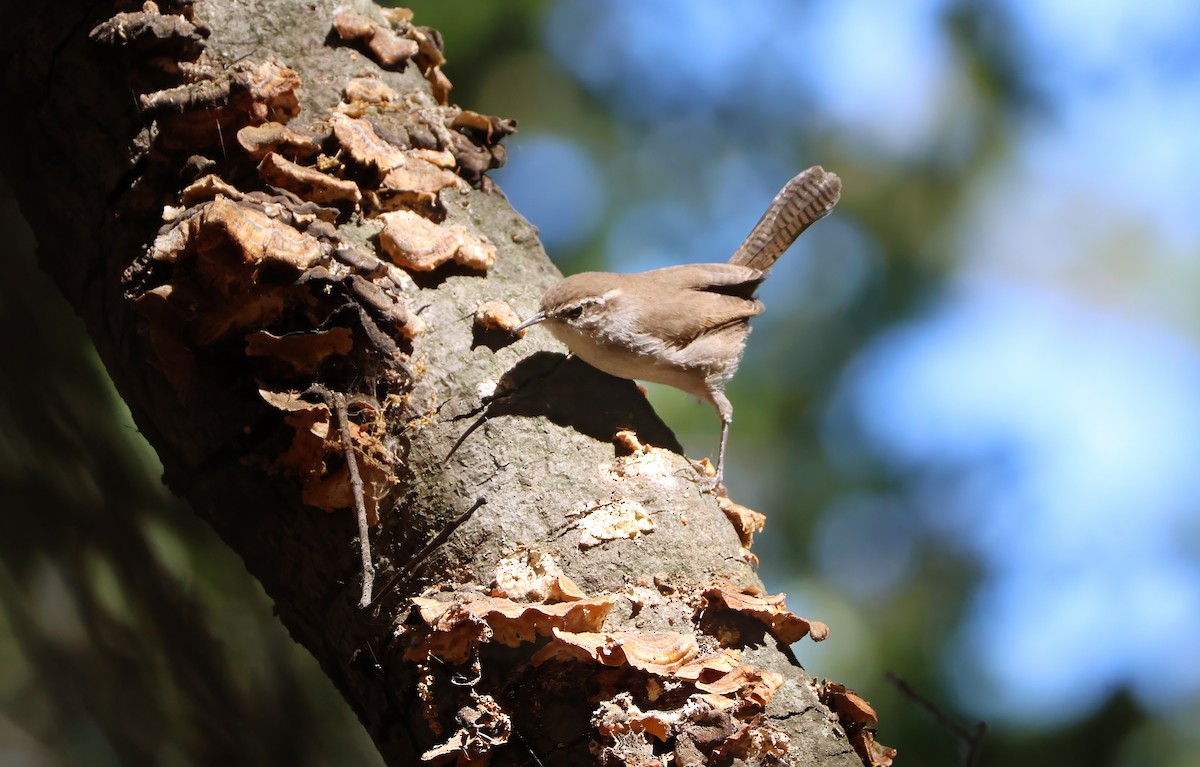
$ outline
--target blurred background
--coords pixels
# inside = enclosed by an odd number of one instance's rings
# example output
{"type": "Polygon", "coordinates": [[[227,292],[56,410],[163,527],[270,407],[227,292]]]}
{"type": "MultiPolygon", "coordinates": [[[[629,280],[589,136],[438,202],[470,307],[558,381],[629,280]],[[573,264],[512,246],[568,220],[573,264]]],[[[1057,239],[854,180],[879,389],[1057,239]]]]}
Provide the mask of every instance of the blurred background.
{"type": "MultiPolygon", "coordinates": [[[[733,5],[676,0],[527,0],[473,4],[425,1],[407,4],[444,34],[456,104],[521,121],[497,181],[564,271],[639,269],[728,258],[783,182],[814,163],[843,176],[843,202],[781,261],[760,294],[767,305],[729,392],[735,411],[726,481],[731,497],[770,516],[756,544],[768,589],[787,592],[793,610],[832,625],[830,640],[794,648],[811,674],[844,682],[872,702],[881,716],[879,740],[900,749],[900,764],[960,765],[963,742],[884,678],[891,671],[964,728],[988,722],[980,765],[1193,765],[1200,741],[1200,447],[1200,55],[1200,5],[1185,1],[1084,3],[1079,0],[769,0],[733,5]]],[[[113,393],[70,311],[34,267],[29,235],[8,236],[4,262],[24,271],[0,284],[0,324],[10,356],[0,383],[0,765],[380,764],[377,756],[314,663],[291,643],[238,561],[160,487],[156,462],[113,393]]],[[[651,388],[651,398],[695,458],[715,453],[719,424],[712,410],[670,390],[651,388]]]]}

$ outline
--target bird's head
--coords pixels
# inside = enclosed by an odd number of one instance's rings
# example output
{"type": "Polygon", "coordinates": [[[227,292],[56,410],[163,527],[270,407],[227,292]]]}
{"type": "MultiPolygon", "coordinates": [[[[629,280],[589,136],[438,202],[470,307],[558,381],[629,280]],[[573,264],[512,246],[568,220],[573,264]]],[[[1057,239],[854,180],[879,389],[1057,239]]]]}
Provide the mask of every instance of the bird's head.
{"type": "Polygon", "coordinates": [[[514,333],[533,325],[544,322],[567,327],[582,332],[603,327],[610,304],[621,292],[618,283],[620,275],[596,272],[585,272],[565,278],[551,286],[542,297],[539,311],[527,319],[514,329],[514,333]]]}

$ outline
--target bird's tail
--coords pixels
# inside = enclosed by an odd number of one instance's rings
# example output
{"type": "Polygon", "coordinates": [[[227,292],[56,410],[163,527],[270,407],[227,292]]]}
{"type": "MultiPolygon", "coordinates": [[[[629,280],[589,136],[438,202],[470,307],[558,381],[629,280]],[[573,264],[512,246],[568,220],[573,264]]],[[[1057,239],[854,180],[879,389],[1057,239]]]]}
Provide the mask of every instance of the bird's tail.
{"type": "Polygon", "coordinates": [[[837,175],[827,172],[819,166],[813,166],[795,176],[782,188],[751,232],[728,262],[766,272],[790,246],[800,234],[831,211],[840,198],[841,182],[837,175]]]}

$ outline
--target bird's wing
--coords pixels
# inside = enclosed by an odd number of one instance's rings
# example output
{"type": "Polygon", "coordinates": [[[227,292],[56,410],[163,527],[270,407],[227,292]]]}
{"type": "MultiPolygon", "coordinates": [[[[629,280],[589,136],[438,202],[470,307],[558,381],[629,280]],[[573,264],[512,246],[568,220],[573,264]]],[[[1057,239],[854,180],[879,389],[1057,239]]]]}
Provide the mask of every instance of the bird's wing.
{"type": "Polygon", "coordinates": [[[662,268],[641,274],[653,279],[639,282],[643,284],[649,282],[662,290],[677,293],[681,291],[704,291],[749,297],[766,276],[762,271],[751,267],[729,263],[714,263],[712,264],[691,264],[662,268]]]}
{"type": "Polygon", "coordinates": [[[655,328],[655,334],[670,346],[682,348],[702,334],[745,321],[763,311],[762,303],[752,298],[752,294],[765,275],[756,269],[730,264],[696,264],[656,270],[658,278],[643,289],[655,291],[654,295],[639,295],[637,303],[642,308],[639,320],[646,328],[655,328]]]}

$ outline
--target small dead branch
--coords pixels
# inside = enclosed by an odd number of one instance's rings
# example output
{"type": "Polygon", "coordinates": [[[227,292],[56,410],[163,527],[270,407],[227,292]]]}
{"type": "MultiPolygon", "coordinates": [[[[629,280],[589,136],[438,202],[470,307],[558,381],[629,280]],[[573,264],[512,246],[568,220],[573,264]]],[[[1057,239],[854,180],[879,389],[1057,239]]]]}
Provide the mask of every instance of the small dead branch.
{"type": "Polygon", "coordinates": [[[901,694],[911,700],[931,715],[936,721],[947,729],[961,741],[965,748],[963,762],[964,767],[973,767],[977,764],[981,751],[982,742],[987,733],[988,727],[986,722],[980,721],[970,730],[958,723],[935,704],[920,694],[905,681],[894,673],[887,672],[884,677],[897,688],[901,694]]]}

